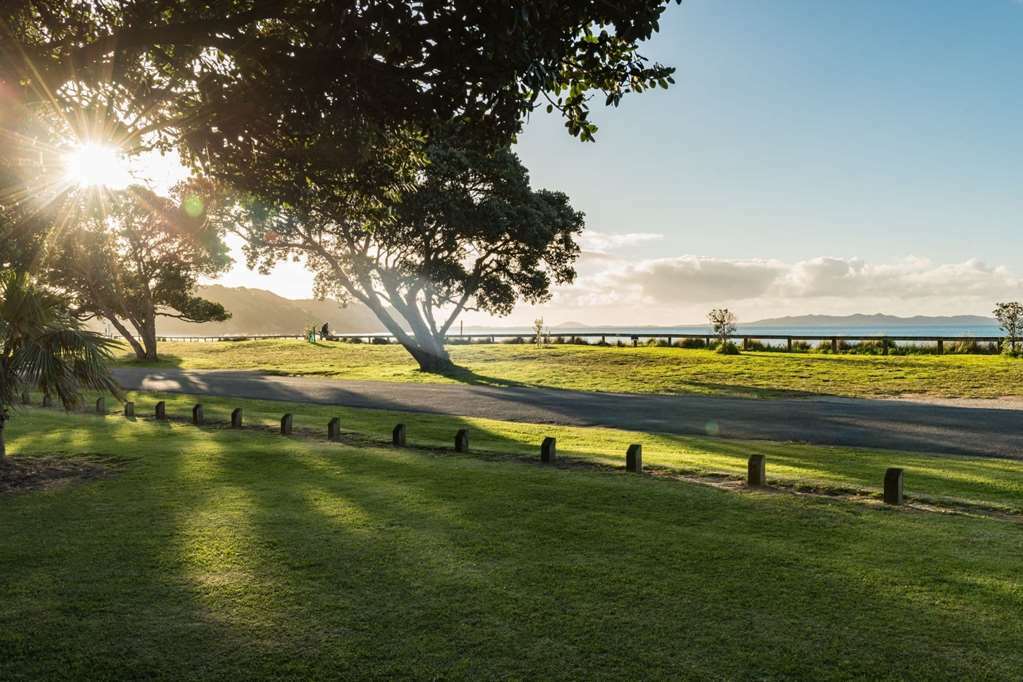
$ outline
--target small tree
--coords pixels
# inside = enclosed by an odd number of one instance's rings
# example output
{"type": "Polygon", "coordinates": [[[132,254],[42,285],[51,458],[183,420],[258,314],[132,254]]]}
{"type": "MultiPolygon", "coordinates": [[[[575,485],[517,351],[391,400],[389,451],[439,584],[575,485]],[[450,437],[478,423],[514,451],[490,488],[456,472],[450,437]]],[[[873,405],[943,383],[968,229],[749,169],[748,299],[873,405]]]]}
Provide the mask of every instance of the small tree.
{"type": "Polygon", "coordinates": [[[227,320],[230,316],[221,305],[195,296],[193,292],[200,276],[214,276],[224,271],[230,264],[226,246],[205,217],[211,194],[195,186],[177,186],[171,198],[161,197],[142,187],[131,187],[124,191],[106,193],[100,201],[90,202],[81,224],[64,236],[50,264],[49,280],[69,293],[80,312],[107,320],[127,341],[139,360],[157,360],[157,317],[170,317],[196,323],[227,320]]]}
{"type": "Polygon", "coordinates": [[[0,465],[7,463],[3,429],[19,394],[33,387],[55,397],[68,409],[80,402],[82,392],[89,389],[108,391],[120,398],[121,391],[107,369],[111,343],[96,334],[81,329],[79,320],[74,317],[65,298],[37,284],[26,274],[8,270],[0,273],[0,465]]]}
{"type": "Polygon", "coordinates": [[[721,309],[714,309],[708,313],[708,319],[710,323],[714,334],[718,337],[719,343],[718,348],[719,352],[724,352],[729,343],[729,337],[735,333],[736,329],[737,319],[736,315],[726,308],[721,309]]]}
{"type": "Polygon", "coordinates": [[[543,329],[544,321],[542,317],[534,320],[533,326],[534,334],[534,340],[538,348],[543,348],[543,329]]]}
{"type": "Polygon", "coordinates": [[[1011,350],[1015,354],[1020,336],[1023,331],[1023,303],[1015,302],[1003,302],[997,303],[993,313],[1010,344],[1011,350]]]}

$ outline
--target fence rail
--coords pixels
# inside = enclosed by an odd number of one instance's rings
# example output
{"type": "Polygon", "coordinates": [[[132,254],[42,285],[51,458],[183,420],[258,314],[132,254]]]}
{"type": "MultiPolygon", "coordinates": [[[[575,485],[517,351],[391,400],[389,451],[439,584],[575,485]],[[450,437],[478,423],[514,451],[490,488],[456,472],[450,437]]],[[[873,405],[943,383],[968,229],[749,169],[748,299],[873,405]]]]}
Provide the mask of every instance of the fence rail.
{"type": "MultiPolygon", "coordinates": [[[[771,334],[739,333],[728,336],[731,341],[740,341],[746,348],[754,341],[784,341],[787,348],[791,351],[793,343],[816,341],[824,343],[830,342],[832,349],[836,351],[849,342],[880,342],[886,353],[889,344],[913,342],[934,343],[939,353],[943,352],[945,343],[961,343],[1000,344],[1005,338],[998,336],[936,336],[857,334],[771,334]]],[[[588,331],[576,333],[543,333],[544,339],[577,338],[607,343],[608,339],[631,341],[635,347],[642,340],[665,340],[669,345],[674,340],[697,339],[707,343],[717,340],[719,336],[712,334],[648,332],[637,333],[623,332],[588,331]]],[[[240,335],[198,336],[160,336],[160,341],[199,342],[275,339],[305,339],[309,337],[301,334],[270,334],[240,335]]],[[[445,341],[449,343],[480,341],[494,342],[518,339],[529,341],[536,337],[530,333],[470,333],[446,335],[445,341]]],[[[391,333],[341,333],[328,335],[327,340],[344,341],[356,340],[371,343],[375,340],[398,341],[391,333]]]]}

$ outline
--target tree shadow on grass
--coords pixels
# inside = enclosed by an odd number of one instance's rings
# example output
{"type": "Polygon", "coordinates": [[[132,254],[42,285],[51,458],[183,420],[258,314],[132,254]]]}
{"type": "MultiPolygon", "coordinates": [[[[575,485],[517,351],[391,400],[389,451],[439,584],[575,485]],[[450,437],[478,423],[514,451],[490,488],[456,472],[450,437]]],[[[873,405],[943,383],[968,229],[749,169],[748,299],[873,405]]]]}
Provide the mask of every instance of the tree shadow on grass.
{"type": "MultiPolygon", "coordinates": [[[[248,552],[253,574],[276,581],[274,600],[262,606],[270,612],[278,657],[300,645],[308,651],[307,671],[370,668],[381,674],[426,676],[557,675],[572,660],[578,674],[615,671],[624,676],[654,669],[666,674],[700,671],[739,676],[752,669],[794,674],[784,661],[801,660],[807,669],[840,660],[861,674],[899,664],[905,651],[864,645],[864,640],[884,641],[893,633],[911,636],[905,643],[924,660],[929,649],[946,666],[965,671],[985,655],[985,647],[942,654],[941,639],[975,642],[1010,638],[966,619],[947,623],[949,613],[919,600],[896,600],[863,588],[863,570],[881,575],[880,584],[914,585],[922,579],[921,559],[884,562],[885,550],[897,536],[915,547],[949,546],[943,533],[907,515],[879,529],[859,511],[822,507],[793,518],[765,499],[741,499],[686,486],[630,485],[621,480],[566,471],[518,469],[456,457],[442,463],[413,453],[362,452],[341,447],[318,456],[299,451],[261,463],[262,475],[251,475],[252,455],[231,452],[218,459],[214,484],[241,489],[250,503],[248,552]],[[658,636],[614,644],[602,634],[651,628],[658,636]],[[701,654],[663,645],[664,641],[700,641],[701,654]],[[788,622],[787,629],[749,627],[752,622],[788,622]],[[746,590],[751,573],[756,575],[758,590],[746,590]],[[879,609],[891,615],[883,624],[875,619],[879,609]],[[765,649],[777,653],[766,660],[758,655],[765,649]],[[709,612],[733,615],[708,618],[709,612]],[[731,649],[737,639],[748,645],[731,649]]],[[[259,633],[238,617],[235,636],[258,652],[259,633]]],[[[974,590],[966,575],[952,579],[974,590]]]]}
{"type": "MultiPolygon", "coordinates": [[[[17,551],[17,626],[3,629],[27,638],[15,646],[0,639],[10,670],[39,678],[56,676],[72,660],[78,675],[96,677],[457,677],[682,677],[807,676],[825,670],[838,677],[870,677],[879,671],[900,670],[910,677],[967,676],[979,670],[1008,677],[1023,664],[1005,592],[1018,584],[1019,558],[1000,554],[1005,545],[969,542],[977,527],[952,519],[938,525],[921,515],[864,510],[841,504],[810,503],[797,506],[766,496],[738,496],[682,484],[572,470],[515,466],[454,455],[441,459],[411,452],[282,441],[279,436],[174,428],[138,441],[145,459],[132,476],[66,499],[55,497],[21,509],[22,522],[0,542],[5,559],[17,551]],[[646,632],[642,637],[620,638],[620,632],[646,632]]],[[[75,447],[109,448],[109,437],[134,433],[122,425],[89,423],[75,447]]]]}

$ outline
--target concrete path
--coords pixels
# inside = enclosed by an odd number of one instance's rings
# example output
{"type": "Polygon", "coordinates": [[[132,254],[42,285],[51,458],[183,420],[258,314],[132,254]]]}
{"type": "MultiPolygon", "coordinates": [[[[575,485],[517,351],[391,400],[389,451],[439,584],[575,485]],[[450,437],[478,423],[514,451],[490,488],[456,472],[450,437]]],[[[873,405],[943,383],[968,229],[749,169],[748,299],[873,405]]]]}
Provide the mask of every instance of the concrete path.
{"type": "Polygon", "coordinates": [[[506,388],[461,384],[418,384],[275,376],[245,371],[154,369],[124,367],[113,370],[117,379],[128,389],[305,402],[402,411],[425,412],[525,422],[603,426],[642,431],[717,435],[730,438],[761,439],[946,453],[1009,457],[1023,460],[1023,411],[1015,409],[933,404],[903,400],[868,400],[833,398],[775,399],[760,400],[683,395],[678,396],[595,393],[536,388],[506,388]]]}

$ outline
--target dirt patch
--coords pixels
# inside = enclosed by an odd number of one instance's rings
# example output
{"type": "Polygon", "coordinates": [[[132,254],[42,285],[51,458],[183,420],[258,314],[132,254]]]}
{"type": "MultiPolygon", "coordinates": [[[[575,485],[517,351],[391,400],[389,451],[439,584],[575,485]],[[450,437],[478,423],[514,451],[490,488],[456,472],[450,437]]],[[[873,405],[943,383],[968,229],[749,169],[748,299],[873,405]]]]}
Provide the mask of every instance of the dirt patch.
{"type": "Polygon", "coordinates": [[[112,459],[102,455],[76,455],[72,456],[40,456],[8,458],[5,463],[0,464],[0,494],[5,494],[50,489],[81,482],[109,478],[116,474],[118,466],[112,459]]]}

